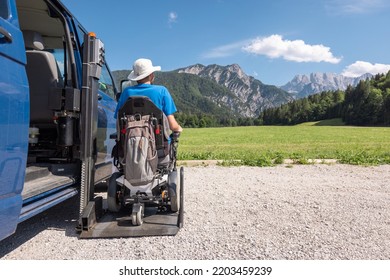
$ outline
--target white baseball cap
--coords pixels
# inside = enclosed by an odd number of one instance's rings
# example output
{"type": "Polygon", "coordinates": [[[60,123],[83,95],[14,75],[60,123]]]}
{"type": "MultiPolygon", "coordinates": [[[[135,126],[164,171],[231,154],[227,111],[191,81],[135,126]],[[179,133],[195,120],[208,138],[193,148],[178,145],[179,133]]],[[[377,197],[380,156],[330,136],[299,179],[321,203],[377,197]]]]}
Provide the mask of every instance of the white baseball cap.
{"type": "Polygon", "coordinates": [[[158,66],[154,66],[152,65],[152,61],[150,59],[140,58],[135,61],[133,65],[133,71],[129,74],[128,78],[132,81],[137,81],[141,80],[156,71],[160,71],[162,67],[158,66]]]}

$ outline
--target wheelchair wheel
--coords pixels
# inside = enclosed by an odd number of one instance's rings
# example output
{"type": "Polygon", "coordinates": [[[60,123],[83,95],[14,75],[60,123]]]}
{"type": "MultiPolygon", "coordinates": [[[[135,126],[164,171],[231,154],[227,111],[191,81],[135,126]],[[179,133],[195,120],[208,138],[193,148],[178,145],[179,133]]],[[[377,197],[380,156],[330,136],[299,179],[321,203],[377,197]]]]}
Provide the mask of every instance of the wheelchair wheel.
{"type": "Polygon", "coordinates": [[[180,207],[180,185],[178,181],[177,171],[175,170],[170,173],[168,179],[168,192],[171,204],[171,210],[172,212],[176,212],[179,211],[180,207]]]}
{"type": "Polygon", "coordinates": [[[135,226],[139,226],[143,224],[143,215],[144,207],[141,203],[139,206],[135,211],[135,206],[133,206],[132,217],[132,224],[135,226]]]}
{"type": "Polygon", "coordinates": [[[110,178],[108,184],[107,196],[107,200],[108,210],[111,212],[119,212],[121,208],[121,203],[118,195],[119,195],[120,187],[117,183],[116,180],[121,176],[121,172],[115,172],[110,178]]]}

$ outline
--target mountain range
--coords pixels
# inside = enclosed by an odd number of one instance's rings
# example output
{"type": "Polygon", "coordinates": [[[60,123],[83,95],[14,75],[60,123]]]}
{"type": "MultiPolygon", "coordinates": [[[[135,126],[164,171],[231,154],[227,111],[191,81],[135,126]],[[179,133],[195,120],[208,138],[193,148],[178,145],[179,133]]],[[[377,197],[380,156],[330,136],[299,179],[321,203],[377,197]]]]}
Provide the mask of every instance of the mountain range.
{"type": "Polygon", "coordinates": [[[309,75],[297,75],[289,82],[280,88],[294,95],[295,99],[303,98],[315,93],[325,91],[344,90],[350,85],[354,87],[358,84],[360,80],[364,80],[369,79],[373,77],[373,75],[368,73],[356,78],[350,77],[345,76],[332,73],[312,73],[309,75]]]}
{"type": "MultiPolygon", "coordinates": [[[[194,65],[167,72],[156,72],[156,78],[155,83],[166,86],[170,91],[174,99],[179,111],[189,114],[203,114],[215,116],[219,118],[242,117],[257,117],[265,109],[279,106],[294,100],[324,91],[345,90],[348,85],[355,86],[362,79],[372,78],[372,74],[366,74],[357,78],[352,78],[330,73],[313,73],[309,75],[297,75],[288,83],[280,87],[265,84],[251,76],[247,75],[238,64],[223,66],[214,64],[206,66],[199,64],[194,65]]],[[[117,71],[113,71],[114,78],[117,84],[128,76],[131,70],[121,70],[117,71]]]]}

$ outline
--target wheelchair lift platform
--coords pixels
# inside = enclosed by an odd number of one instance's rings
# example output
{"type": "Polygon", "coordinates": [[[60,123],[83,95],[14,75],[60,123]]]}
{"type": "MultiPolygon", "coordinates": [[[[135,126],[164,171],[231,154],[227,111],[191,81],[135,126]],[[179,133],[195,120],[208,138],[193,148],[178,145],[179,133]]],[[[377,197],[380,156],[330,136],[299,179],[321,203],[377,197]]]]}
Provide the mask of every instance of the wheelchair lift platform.
{"type": "Polygon", "coordinates": [[[128,213],[124,212],[115,213],[107,212],[90,228],[81,232],[80,239],[103,238],[135,237],[150,236],[172,236],[177,234],[182,226],[183,223],[182,218],[182,210],[176,213],[166,212],[159,213],[156,208],[145,208],[145,215],[143,219],[143,224],[139,226],[133,226],[131,217],[128,213]]]}
{"type": "Polygon", "coordinates": [[[145,207],[143,221],[142,225],[136,226],[132,224],[131,210],[127,208],[122,208],[118,213],[110,212],[103,205],[103,197],[98,195],[91,201],[87,205],[84,210],[80,219],[80,224],[78,229],[80,232],[79,239],[109,238],[133,237],[154,236],[175,236],[183,226],[184,220],[184,172],[182,168],[180,171],[180,207],[177,212],[165,211],[159,211],[156,206],[145,207]]]}
{"type": "Polygon", "coordinates": [[[150,236],[171,236],[176,235],[183,226],[184,218],[184,170],[182,166],[180,169],[180,182],[178,186],[179,198],[179,208],[177,212],[171,212],[169,206],[159,206],[154,204],[144,205],[144,211],[141,225],[133,225],[132,216],[132,210],[127,207],[123,207],[117,212],[109,212],[104,196],[94,192],[94,187],[89,193],[88,197],[92,197],[83,209],[79,221],[78,231],[80,239],[107,238],[137,237],[150,236]]]}

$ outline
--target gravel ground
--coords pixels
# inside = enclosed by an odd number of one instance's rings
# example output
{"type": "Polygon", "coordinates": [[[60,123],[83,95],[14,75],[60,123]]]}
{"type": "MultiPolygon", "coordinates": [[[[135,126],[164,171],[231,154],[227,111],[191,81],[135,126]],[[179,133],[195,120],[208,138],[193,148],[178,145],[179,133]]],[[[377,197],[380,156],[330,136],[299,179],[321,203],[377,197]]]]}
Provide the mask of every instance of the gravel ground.
{"type": "Polygon", "coordinates": [[[141,260],[205,260],[232,259],[249,260],[258,259],[279,260],[368,259],[390,259],[390,165],[367,167],[332,164],[317,164],[315,165],[283,165],[266,168],[209,166],[205,167],[185,167],[185,213],[184,226],[176,236],[80,240],[75,230],[76,220],[78,216],[78,202],[76,197],[21,224],[14,235],[0,242],[0,260],[25,260],[83,259],[92,260],[103,259],[126,260],[130,259],[141,260]]]}

